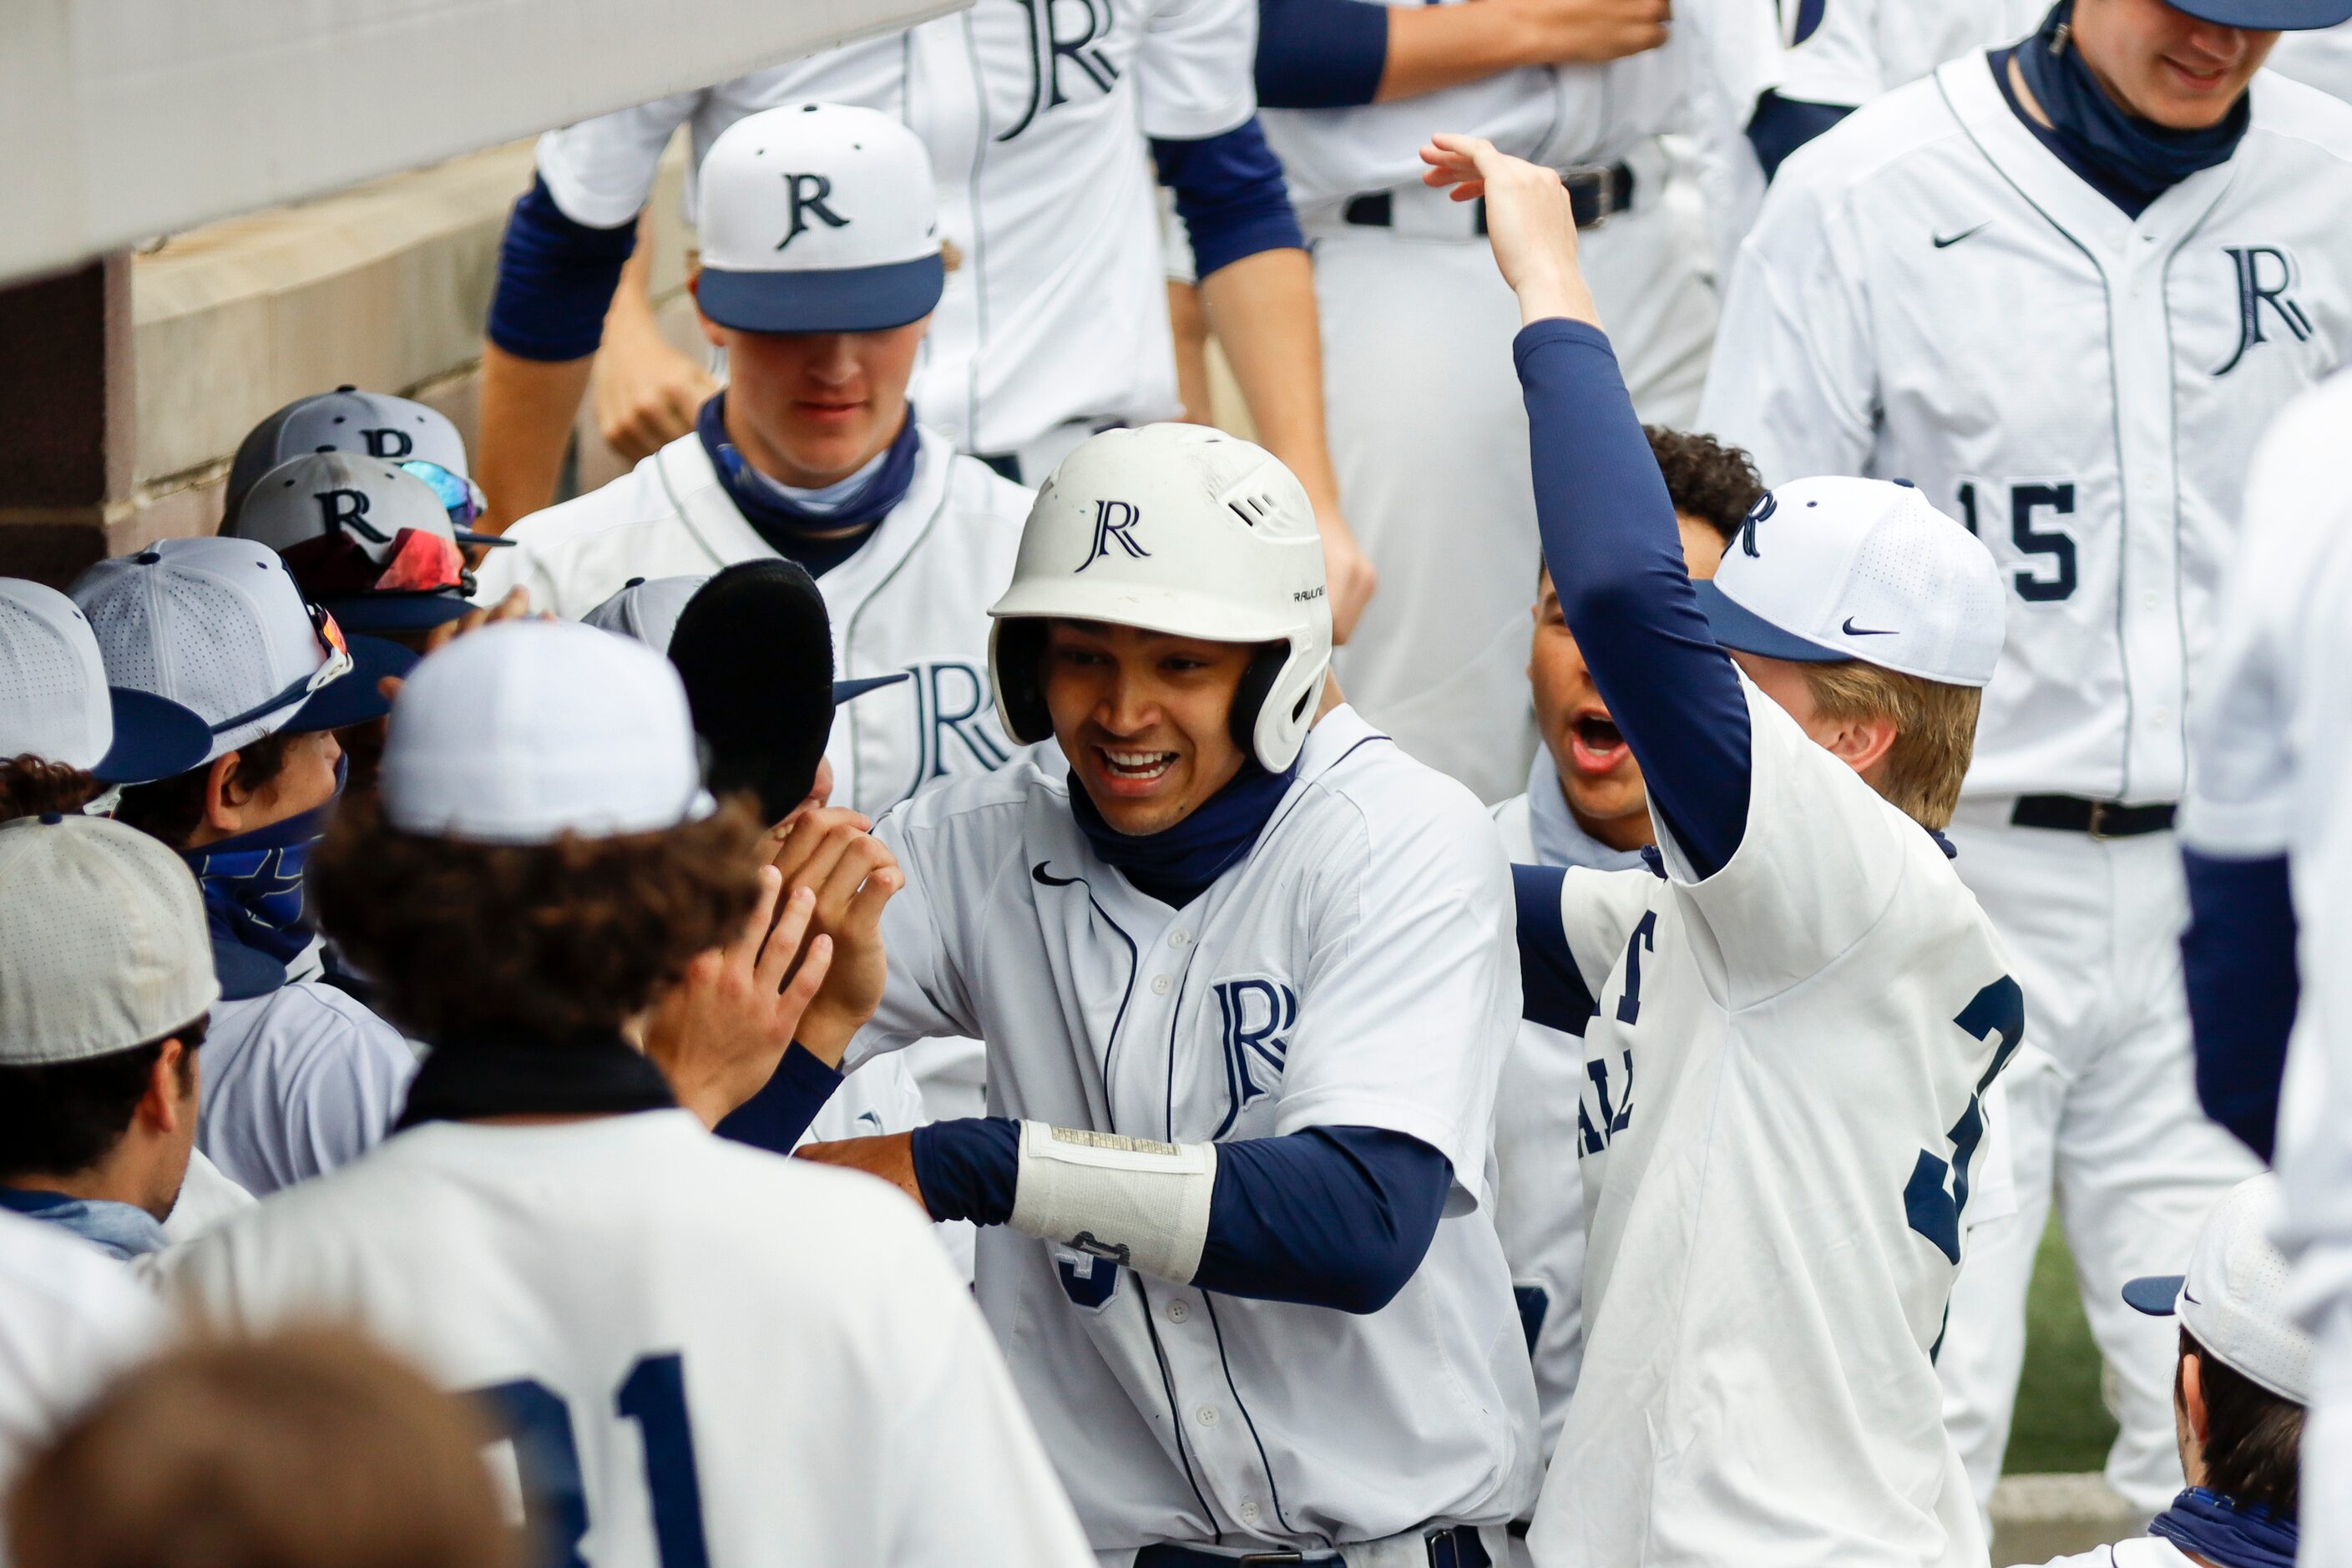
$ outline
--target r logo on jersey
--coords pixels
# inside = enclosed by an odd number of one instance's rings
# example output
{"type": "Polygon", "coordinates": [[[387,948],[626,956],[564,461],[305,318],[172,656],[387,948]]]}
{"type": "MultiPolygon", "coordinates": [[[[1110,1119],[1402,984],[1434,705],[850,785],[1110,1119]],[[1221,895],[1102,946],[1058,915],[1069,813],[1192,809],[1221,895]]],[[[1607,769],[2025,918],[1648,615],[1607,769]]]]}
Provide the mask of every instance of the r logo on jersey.
{"type": "Polygon", "coordinates": [[[1212,1137],[1223,1138],[1250,1104],[1274,1090],[1286,1065],[1289,1033],[1296,1025],[1298,1007],[1296,993],[1288,984],[1265,977],[1246,977],[1218,982],[1213,988],[1221,1010],[1223,1053],[1230,1100],[1228,1112],[1212,1137]]]}
{"type": "Polygon", "coordinates": [[[917,708],[917,769],[907,794],[952,772],[992,772],[1010,759],[1013,749],[996,728],[992,693],[985,672],[969,662],[943,660],[908,666],[917,708]]]}
{"type": "Polygon", "coordinates": [[[809,228],[812,217],[835,229],[846,226],[850,220],[834,211],[826,203],[833,192],[829,176],[813,174],[787,174],[780,176],[787,182],[789,205],[788,231],[775,248],[780,252],[809,228]]]}
{"type": "Polygon", "coordinates": [[[1115,546],[1133,559],[1148,558],[1150,553],[1133,535],[1140,521],[1139,510],[1131,503],[1112,500],[1098,500],[1093,536],[1088,555],[1074,571],[1074,574],[1084,571],[1097,561],[1108,557],[1115,546]]]}
{"type": "Polygon", "coordinates": [[[1064,89],[1063,63],[1066,60],[1100,92],[1108,96],[1119,77],[1118,68],[1098,44],[1111,34],[1114,22],[1111,0],[1016,0],[1027,16],[1032,83],[1025,108],[1017,122],[994,139],[1000,142],[1010,142],[1030,128],[1043,112],[1070,101],[1064,89]],[[1075,12],[1082,19],[1076,30],[1066,34],[1060,26],[1066,15],[1075,12]]]}
{"type": "Polygon", "coordinates": [[[2281,248],[2264,246],[2226,248],[2234,268],[2239,313],[2240,340],[2229,360],[2211,374],[2218,378],[2236,369],[2250,350],[2271,340],[2264,330],[2265,310],[2297,342],[2308,341],[2315,331],[2309,317],[2289,293],[2298,281],[2298,270],[2292,258],[2281,248]]]}

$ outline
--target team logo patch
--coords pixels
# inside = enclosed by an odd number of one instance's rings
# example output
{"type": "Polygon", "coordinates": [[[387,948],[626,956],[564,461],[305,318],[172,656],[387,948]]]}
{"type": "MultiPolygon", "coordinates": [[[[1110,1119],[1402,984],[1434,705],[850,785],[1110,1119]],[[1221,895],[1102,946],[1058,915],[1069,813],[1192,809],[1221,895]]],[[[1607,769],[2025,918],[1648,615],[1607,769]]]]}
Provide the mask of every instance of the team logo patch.
{"type": "Polygon", "coordinates": [[[1139,510],[1129,501],[1098,499],[1091,544],[1087,557],[1073,572],[1082,573],[1098,560],[1106,559],[1116,547],[1131,559],[1149,558],[1150,552],[1135,535],[1140,521],[1139,510]]]}
{"type": "Polygon", "coordinates": [[[1213,988],[1220,1007],[1222,1048],[1229,1095],[1229,1110],[1212,1138],[1223,1138],[1250,1104],[1272,1092],[1281,1079],[1298,1007],[1297,994],[1289,985],[1269,978],[1254,976],[1217,982],[1213,988]]]}
{"type": "Polygon", "coordinates": [[[320,510],[326,531],[347,530],[374,543],[388,543],[391,537],[364,521],[371,505],[370,497],[362,490],[340,488],[314,493],[313,499],[320,510]]]}
{"type": "Polygon", "coordinates": [[[1023,112],[1015,123],[994,139],[1003,143],[1021,136],[1045,113],[1072,100],[1065,89],[1064,64],[1073,68],[1075,81],[1089,82],[1098,94],[1108,95],[1119,77],[1118,69],[1101,44],[1109,37],[1114,26],[1113,0],[1017,0],[1027,16],[1032,81],[1023,112]],[[1065,21],[1075,25],[1066,31],[1065,21]]]}
{"type": "Polygon", "coordinates": [[[1013,748],[996,726],[992,692],[984,670],[967,661],[938,660],[908,665],[915,701],[916,769],[906,794],[948,773],[993,771],[1010,759],[1013,748]]]}
{"type": "Polygon", "coordinates": [[[833,188],[828,176],[815,174],[786,174],[781,176],[787,183],[789,207],[787,233],[775,247],[780,252],[811,226],[812,219],[836,229],[847,226],[850,220],[827,205],[833,188]]]}
{"type": "Polygon", "coordinates": [[[414,439],[407,431],[394,427],[364,428],[361,433],[369,455],[379,459],[396,461],[409,457],[414,452],[414,439]]]}
{"type": "Polygon", "coordinates": [[[1773,515],[1777,509],[1777,499],[1768,490],[1753,505],[1744,519],[1737,537],[1741,550],[1749,558],[1759,558],[1760,554],[1756,539],[1758,525],[1773,515]]]}
{"type": "Polygon", "coordinates": [[[2233,265],[2239,313],[2239,341],[2228,361],[2211,373],[2216,378],[2231,374],[2253,348],[2273,340],[2265,329],[2266,320],[2298,342],[2309,341],[2315,331],[2310,319],[2291,293],[2299,281],[2299,271],[2290,255],[2279,247],[2263,246],[2226,248],[2233,265]]]}

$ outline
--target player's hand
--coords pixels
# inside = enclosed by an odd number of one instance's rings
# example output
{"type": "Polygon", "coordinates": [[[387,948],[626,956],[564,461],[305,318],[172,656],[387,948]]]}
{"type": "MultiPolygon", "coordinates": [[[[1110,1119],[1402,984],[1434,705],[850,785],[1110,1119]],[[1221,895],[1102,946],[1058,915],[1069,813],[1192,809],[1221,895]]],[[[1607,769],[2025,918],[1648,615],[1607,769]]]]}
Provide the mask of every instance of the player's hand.
{"type": "Polygon", "coordinates": [[[717,391],[717,385],[702,364],[674,348],[649,321],[641,327],[622,328],[616,319],[608,318],[607,334],[595,360],[592,382],[592,404],[599,431],[607,444],[632,465],[691,430],[702,405],[717,391]]]}
{"type": "Polygon", "coordinates": [[[833,950],[829,937],[808,933],[817,900],[805,889],[782,897],[783,878],[771,868],[761,868],[759,899],[740,935],[727,946],[699,954],[688,964],[686,973],[656,1005],[644,1034],[646,1055],[662,1068],[680,1103],[712,1127],[764,1087],[793,1042],[808,1006],[827,979],[833,950]]]}
{"type": "Polygon", "coordinates": [[[1523,322],[1564,317],[1599,326],[1598,314],[1579,268],[1577,232],[1569,195],[1557,172],[1501,153],[1484,138],[1439,132],[1421,151],[1424,184],[1435,188],[1450,187],[1456,202],[1485,197],[1489,242],[1502,274],[1519,300],[1523,322]]]}
{"type": "Polygon", "coordinates": [[[1507,9],[1521,38],[1517,51],[1524,64],[1604,63],[1662,47],[1670,37],[1671,0],[1483,0],[1507,9]]]}
{"type": "Polygon", "coordinates": [[[809,889],[815,898],[813,929],[830,937],[834,948],[830,973],[801,1019],[799,1042],[830,1065],[837,1067],[853,1036],[871,1017],[881,998],[887,971],[878,923],[885,904],[905,880],[889,848],[870,835],[871,821],[856,811],[827,808],[803,812],[779,828],[772,861],[789,890],[809,889]]]}
{"type": "Polygon", "coordinates": [[[488,625],[529,617],[530,612],[528,590],[517,585],[495,605],[473,609],[457,618],[429,629],[423,636],[421,652],[427,655],[439,650],[455,638],[488,625]]]}
{"type": "Polygon", "coordinates": [[[1363,552],[1344,516],[1337,509],[1318,509],[1317,521],[1323,545],[1335,643],[1346,644],[1378,586],[1378,573],[1368,556],[1363,552]]]}
{"type": "Polygon", "coordinates": [[[809,1144],[796,1151],[793,1157],[864,1172],[892,1183],[921,1206],[925,1206],[911,1156],[911,1134],[899,1133],[809,1144]]]}

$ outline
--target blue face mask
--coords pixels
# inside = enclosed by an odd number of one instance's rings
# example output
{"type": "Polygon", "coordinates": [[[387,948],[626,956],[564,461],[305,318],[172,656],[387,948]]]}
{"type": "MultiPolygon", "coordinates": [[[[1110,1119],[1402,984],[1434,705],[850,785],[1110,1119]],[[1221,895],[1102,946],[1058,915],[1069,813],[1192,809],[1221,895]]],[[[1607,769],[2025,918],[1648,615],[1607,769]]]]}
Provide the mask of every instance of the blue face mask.
{"type": "Polygon", "coordinates": [[[320,806],[249,833],[221,840],[182,856],[200,881],[209,923],[215,933],[286,964],[301,952],[314,937],[314,927],[305,910],[304,879],[309,854],[325,830],[329,816],[343,788],[346,763],[338,761],[335,795],[320,806]]]}
{"type": "Polygon", "coordinates": [[[2218,123],[2204,130],[2174,131],[2137,117],[2109,97],[2094,78],[2071,34],[2072,0],[2062,0],[2047,16],[2038,33],[2017,47],[2016,58],[2030,89],[2053,124],[2044,135],[2061,157],[2135,218],[2163,193],[2191,174],[2231,159],[2250,121],[2250,94],[2243,92],[2218,123]]]}

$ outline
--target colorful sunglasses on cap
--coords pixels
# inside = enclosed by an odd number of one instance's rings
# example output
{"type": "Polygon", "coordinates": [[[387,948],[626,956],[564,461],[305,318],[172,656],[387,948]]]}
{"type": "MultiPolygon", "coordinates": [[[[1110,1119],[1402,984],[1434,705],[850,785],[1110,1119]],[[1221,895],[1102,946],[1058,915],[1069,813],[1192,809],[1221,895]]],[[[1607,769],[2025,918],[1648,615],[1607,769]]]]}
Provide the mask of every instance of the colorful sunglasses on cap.
{"type": "Polygon", "coordinates": [[[457,474],[439,464],[425,459],[411,459],[396,466],[429,484],[448,514],[458,544],[473,546],[511,546],[515,542],[499,536],[477,532],[468,526],[487,511],[487,497],[479,486],[467,476],[457,474]]]}

